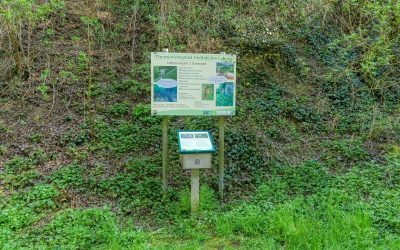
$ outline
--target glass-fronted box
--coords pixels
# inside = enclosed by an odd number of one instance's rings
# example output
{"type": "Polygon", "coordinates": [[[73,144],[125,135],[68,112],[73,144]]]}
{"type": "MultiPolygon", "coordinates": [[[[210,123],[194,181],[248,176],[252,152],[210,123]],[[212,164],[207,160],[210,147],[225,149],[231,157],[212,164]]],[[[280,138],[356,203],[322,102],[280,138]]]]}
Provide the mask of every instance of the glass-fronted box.
{"type": "Polygon", "coordinates": [[[211,168],[211,163],[212,155],[215,151],[215,147],[210,133],[209,131],[178,131],[178,140],[180,159],[184,170],[185,169],[200,169],[211,168]]]}

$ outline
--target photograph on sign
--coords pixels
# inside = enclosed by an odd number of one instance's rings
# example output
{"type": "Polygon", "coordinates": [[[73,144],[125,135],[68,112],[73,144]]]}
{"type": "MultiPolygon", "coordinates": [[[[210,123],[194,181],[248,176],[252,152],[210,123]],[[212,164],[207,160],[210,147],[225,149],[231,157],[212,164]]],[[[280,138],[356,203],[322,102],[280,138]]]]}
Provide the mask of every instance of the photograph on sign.
{"type": "Polygon", "coordinates": [[[212,139],[208,131],[179,131],[178,133],[178,137],[179,149],[180,153],[201,152],[214,152],[215,150],[213,143],[212,144],[212,139]]]}
{"type": "Polygon", "coordinates": [[[179,53],[153,52],[151,55],[151,111],[153,115],[225,115],[227,116],[235,114],[236,87],[236,55],[224,54],[201,54],[179,53]]]}
{"type": "Polygon", "coordinates": [[[177,67],[173,66],[155,66],[153,71],[154,77],[153,91],[154,93],[154,102],[177,102],[177,67]]]}

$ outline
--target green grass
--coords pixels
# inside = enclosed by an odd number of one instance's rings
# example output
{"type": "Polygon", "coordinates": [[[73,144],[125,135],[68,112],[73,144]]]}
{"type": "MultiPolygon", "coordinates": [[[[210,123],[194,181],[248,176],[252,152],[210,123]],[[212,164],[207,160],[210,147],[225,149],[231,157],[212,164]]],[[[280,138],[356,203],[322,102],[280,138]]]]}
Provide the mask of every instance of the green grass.
{"type": "Polygon", "coordinates": [[[126,249],[141,249],[145,247],[148,240],[149,236],[139,231],[130,229],[123,230],[117,227],[115,216],[108,209],[92,208],[85,209],[68,209],[56,214],[46,225],[29,230],[26,234],[20,234],[15,238],[2,242],[5,249],[25,248],[44,249],[126,249]]]}
{"type": "MultiPolygon", "coordinates": [[[[386,165],[369,164],[361,168],[354,168],[346,174],[331,174],[320,164],[307,162],[300,166],[290,168],[283,167],[284,179],[280,173],[269,181],[257,187],[257,191],[245,202],[236,202],[221,208],[213,190],[205,185],[201,187],[200,196],[201,204],[200,211],[195,215],[190,215],[190,202],[188,188],[161,199],[152,195],[153,187],[147,190],[150,179],[146,181],[148,173],[137,172],[138,169],[145,169],[152,164],[150,159],[134,160],[126,164],[126,173],[102,180],[97,184],[89,180],[82,179],[84,171],[80,166],[72,165],[66,166],[53,173],[48,180],[49,184],[40,184],[3,199],[0,208],[1,245],[6,249],[11,249],[28,247],[50,249],[59,247],[67,249],[83,248],[88,249],[196,249],[224,247],[228,248],[307,249],[398,249],[400,245],[400,221],[398,215],[400,207],[400,180],[397,175],[400,162],[397,156],[390,156],[386,165]],[[124,214],[105,208],[68,208],[63,205],[66,201],[63,193],[69,188],[85,187],[86,193],[98,184],[100,195],[106,193],[120,200],[120,209],[124,214]],[[143,213],[159,223],[143,230],[137,223],[147,221],[136,216],[131,217],[130,213],[143,213]],[[389,184],[384,175],[394,176],[389,184]]],[[[9,167],[20,166],[29,161],[17,158],[7,163],[9,167]]]]}

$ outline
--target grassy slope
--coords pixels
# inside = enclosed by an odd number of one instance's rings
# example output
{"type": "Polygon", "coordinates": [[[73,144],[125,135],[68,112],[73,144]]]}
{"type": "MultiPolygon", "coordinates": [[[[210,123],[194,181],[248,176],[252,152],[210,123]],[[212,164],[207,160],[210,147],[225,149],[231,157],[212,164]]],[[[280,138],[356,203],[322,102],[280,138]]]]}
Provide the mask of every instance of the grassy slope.
{"type": "MultiPolygon", "coordinates": [[[[400,245],[400,224],[398,213],[400,209],[399,176],[400,161],[398,116],[400,111],[392,99],[386,102],[370,96],[362,86],[351,93],[350,83],[329,78],[334,62],[339,56],[334,51],[328,54],[324,38],[307,30],[304,40],[281,36],[278,31],[264,43],[263,31],[246,16],[236,17],[237,25],[233,33],[230,21],[243,7],[253,11],[262,11],[260,6],[239,6],[225,10],[215,31],[208,15],[214,17],[214,7],[176,5],[169,13],[188,17],[167,21],[170,30],[166,35],[149,14],[158,12],[158,7],[150,3],[143,4],[136,20],[123,4],[101,2],[88,8],[85,1],[65,1],[65,9],[50,15],[34,29],[32,75],[29,79],[15,77],[1,83],[4,90],[0,97],[0,182],[0,246],[6,249],[21,248],[50,248],[60,246],[67,248],[134,248],[177,249],[212,248],[321,248],[367,248],[398,249],[400,245]],[[207,170],[202,177],[202,212],[190,217],[188,195],[189,175],[182,172],[177,161],[175,129],[210,129],[217,135],[215,118],[172,118],[170,133],[171,189],[166,197],[160,197],[160,118],[149,116],[149,51],[157,50],[157,45],[167,45],[177,51],[199,51],[216,52],[230,48],[240,53],[239,66],[238,115],[229,119],[226,132],[227,196],[223,202],[215,199],[216,175],[214,170],[207,170]],[[83,99],[87,78],[87,30],[80,17],[89,14],[94,17],[93,67],[92,112],[95,120],[91,126],[83,99]],[[45,84],[49,89],[42,94],[36,87],[45,84]],[[137,39],[132,50],[132,38],[137,39]],[[90,128],[95,134],[90,140],[90,128]]],[[[356,84],[359,77],[351,80],[356,84]]]]}

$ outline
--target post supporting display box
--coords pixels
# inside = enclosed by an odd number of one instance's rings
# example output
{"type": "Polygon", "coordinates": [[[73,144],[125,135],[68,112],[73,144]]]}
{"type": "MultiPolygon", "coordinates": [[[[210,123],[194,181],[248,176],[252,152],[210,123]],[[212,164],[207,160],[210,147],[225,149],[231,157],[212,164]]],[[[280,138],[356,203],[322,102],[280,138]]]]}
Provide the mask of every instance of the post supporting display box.
{"type": "Polygon", "coordinates": [[[204,169],[211,168],[212,164],[212,155],[215,151],[215,147],[210,134],[209,131],[178,131],[178,139],[180,159],[184,170],[191,170],[191,208],[192,212],[197,212],[199,205],[199,170],[204,169]]]}

